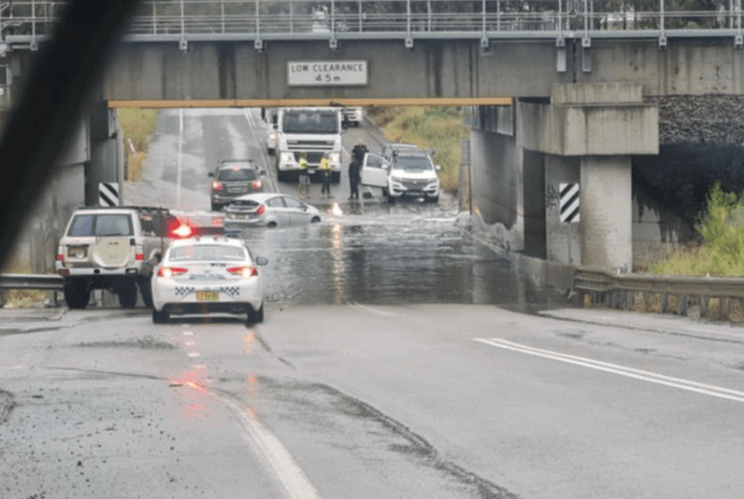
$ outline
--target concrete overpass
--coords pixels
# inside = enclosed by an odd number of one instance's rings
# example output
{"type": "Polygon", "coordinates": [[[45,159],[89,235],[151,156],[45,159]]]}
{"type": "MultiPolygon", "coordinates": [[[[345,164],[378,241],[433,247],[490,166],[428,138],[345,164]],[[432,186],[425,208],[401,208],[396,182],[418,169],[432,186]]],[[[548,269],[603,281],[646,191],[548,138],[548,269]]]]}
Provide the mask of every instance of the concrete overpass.
{"type": "MultiPolygon", "coordinates": [[[[298,104],[419,104],[485,106],[509,106],[510,111],[484,109],[468,122],[473,128],[471,151],[473,178],[489,178],[474,195],[474,208],[486,225],[500,225],[511,248],[534,253],[531,241],[542,230],[547,258],[615,268],[630,268],[633,260],[630,161],[634,155],[658,154],[658,108],[643,102],[648,96],[727,94],[738,95],[744,91],[744,58],[740,2],[705,12],[666,11],[662,0],[648,12],[603,10],[598,2],[563,0],[519,3],[519,7],[498,1],[327,1],[322,9],[317,2],[255,1],[145,1],[116,53],[94,98],[104,106],[182,107],[195,106],[270,106],[298,104]],[[568,240],[577,240],[570,255],[551,250],[550,242],[560,237],[543,190],[564,178],[581,185],[581,223],[568,240]],[[515,202],[503,204],[497,197],[511,181],[525,188],[509,191],[515,202]],[[523,195],[535,180],[541,202],[523,195]],[[360,67],[356,76],[333,68],[342,65],[360,67]],[[296,75],[294,68],[305,64],[307,74],[296,75]]],[[[3,19],[1,52],[8,61],[14,83],[21,81],[37,47],[52,29],[59,3],[40,0],[13,3],[3,19]]],[[[117,133],[109,128],[97,144],[90,144],[90,169],[104,182],[120,177],[120,169],[104,165],[116,150],[117,133]]],[[[112,110],[107,122],[116,122],[112,110]]]]}

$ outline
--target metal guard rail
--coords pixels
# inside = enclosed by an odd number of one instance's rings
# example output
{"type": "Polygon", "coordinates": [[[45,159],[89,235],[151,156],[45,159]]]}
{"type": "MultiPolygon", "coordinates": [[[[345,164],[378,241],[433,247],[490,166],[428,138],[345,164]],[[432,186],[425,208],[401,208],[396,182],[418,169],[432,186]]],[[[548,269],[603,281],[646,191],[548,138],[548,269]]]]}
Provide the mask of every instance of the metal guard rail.
{"type": "MultiPolygon", "coordinates": [[[[416,39],[463,38],[480,38],[485,47],[490,39],[554,39],[557,46],[563,46],[565,39],[581,39],[582,47],[589,48],[593,38],[657,38],[660,46],[666,45],[667,37],[731,37],[736,47],[744,46],[741,0],[733,0],[709,10],[683,10],[677,0],[633,1],[623,2],[621,9],[614,0],[366,0],[311,2],[296,0],[150,0],[141,2],[137,15],[131,20],[125,39],[129,41],[179,41],[184,49],[189,41],[206,40],[254,40],[257,49],[263,40],[321,39],[329,40],[382,38],[404,39],[409,46],[416,39]]],[[[66,2],[46,0],[18,0],[2,4],[0,11],[0,40],[13,48],[35,48],[51,30],[66,2]]]]}
{"type": "Polygon", "coordinates": [[[0,274],[0,290],[7,289],[27,289],[42,290],[63,291],[63,278],[55,274],[0,274]]]}
{"type": "Polygon", "coordinates": [[[574,289],[587,293],[602,293],[618,291],[656,293],[674,295],[701,296],[712,298],[744,298],[744,278],[710,277],[661,276],[637,274],[614,274],[603,269],[580,267],[574,272],[574,289]]]}

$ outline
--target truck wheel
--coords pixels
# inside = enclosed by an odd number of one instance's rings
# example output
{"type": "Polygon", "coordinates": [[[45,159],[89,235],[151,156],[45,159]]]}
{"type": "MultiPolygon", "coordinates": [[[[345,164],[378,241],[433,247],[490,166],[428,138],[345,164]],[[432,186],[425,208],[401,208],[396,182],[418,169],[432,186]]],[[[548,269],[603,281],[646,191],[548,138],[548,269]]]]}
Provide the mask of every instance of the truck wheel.
{"type": "Polygon", "coordinates": [[[85,309],[90,299],[90,290],[86,281],[81,279],[75,279],[69,278],[64,280],[64,295],[67,306],[71,309],[85,309]]]}
{"type": "Polygon", "coordinates": [[[137,288],[133,280],[127,280],[122,282],[116,287],[116,291],[120,305],[124,308],[132,308],[136,306],[137,298],[137,288]]]}
{"type": "Polygon", "coordinates": [[[277,179],[282,182],[286,181],[286,176],[285,172],[279,171],[277,174],[277,179]]]}
{"type": "Polygon", "coordinates": [[[332,172],[332,177],[331,179],[332,183],[337,184],[340,182],[341,173],[339,172],[332,172]]]}
{"type": "Polygon", "coordinates": [[[151,281],[152,277],[151,276],[147,277],[144,277],[139,280],[138,283],[143,300],[146,307],[151,308],[153,303],[152,302],[152,292],[151,281]]]}

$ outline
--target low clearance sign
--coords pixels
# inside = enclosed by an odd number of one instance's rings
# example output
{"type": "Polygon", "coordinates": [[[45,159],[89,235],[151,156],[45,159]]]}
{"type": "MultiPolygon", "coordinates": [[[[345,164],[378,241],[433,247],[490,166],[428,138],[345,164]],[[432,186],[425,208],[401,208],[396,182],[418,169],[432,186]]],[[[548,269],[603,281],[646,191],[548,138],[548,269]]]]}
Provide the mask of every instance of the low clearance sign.
{"type": "Polygon", "coordinates": [[[368,84],[367,60],[357,60],[355,61],[305,61],[287,62],[287,80],[289,86],[364,86],[368,84]]]}

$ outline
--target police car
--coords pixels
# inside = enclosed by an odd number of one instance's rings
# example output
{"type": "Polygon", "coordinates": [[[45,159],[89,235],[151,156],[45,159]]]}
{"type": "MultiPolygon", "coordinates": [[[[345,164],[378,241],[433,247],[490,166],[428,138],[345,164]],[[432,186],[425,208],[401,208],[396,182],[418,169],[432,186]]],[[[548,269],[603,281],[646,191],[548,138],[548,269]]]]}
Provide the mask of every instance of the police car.
{"type": "Polygon", "coordinates": [[[160,263],[156,266],[152,280],[152,319],[154,323],[166,323],[174,314],[207,314],[214,313],[247,314],[247,322],[251,324],[263,322],[264,316],[263,277],[258,267],[269,263],[265,258],[254,256],[242,240],[223,236],[202,236],[173,241],[166,251],[160,263]]]}

